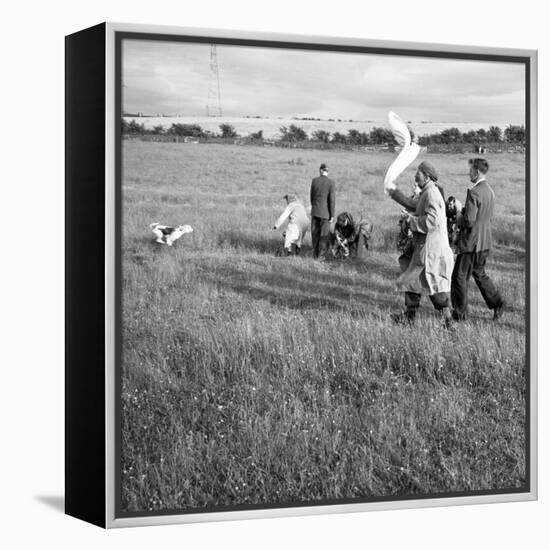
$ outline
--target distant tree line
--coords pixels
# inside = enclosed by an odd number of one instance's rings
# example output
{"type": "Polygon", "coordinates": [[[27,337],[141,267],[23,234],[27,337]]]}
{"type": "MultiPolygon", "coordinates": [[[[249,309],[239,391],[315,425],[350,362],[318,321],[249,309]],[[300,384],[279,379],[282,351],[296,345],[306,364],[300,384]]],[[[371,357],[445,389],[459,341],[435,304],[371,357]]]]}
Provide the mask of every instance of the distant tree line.
{"type": "MultiPolygon", "coordinates": [[[[311,143],[358,146],[384,146],[393,147],[397,144],[391,131],[386,128],[373,127],[369,132],[361,132],[352,128],[345,133],[337,132],[329,132],[321,129],[314,131],[309,137],[305,130],[297,125],[291,124],[280,128],[278,142],[293,144],[309,142],[311,143]]],[[[423,146],[465,144],[480,145],[504,143],[505,142],[516,145],[525,145],[525,130],[524,126],[509,125],[503,132],[500,127],[492,126],[488,129],[470,130],[462,133],[458,128],[448,128],[436,133],[418,137],[418,143],[423,146]]],[[[233,126],[225,123],[219,125],[220,132],[216,133],[204,130],[197,124],[172,123],[168,129],[160,125],[145,129],[145,125],[134,120],[128,121],[122,118],[122,133],[126,135],[160,135],[193,138],[200,140],[219,139],[242,139],[256,141],[264,140],[262,129],[244,136],[238,135],[233,126]]]]}
{"type": "Polygon", "coordinates": [[[458,128],[449,128],[437,133],[419,137],[418,141],[420,145],[443,144],[470,144],[477,145],[496,144],[505,142],[517,145],[525,145],[525,126],[509,125],[503,132],[500,127],[492,126],[487,130],[482,128],[477,130],[470,130],[462,133],[458,128]]]}
{"type": "MultiPolygon", "coordinates": [[[[122,134],[127,135],[162,135],[184,137],[190,137],[200,139],[205,139],[217,137],[224,138],[237,138],[238,136],[233,126],[226,124],[221,124],[219,134],[203,130],[198,124],[192,124],[172,123],[170,127],[166,128],[161,125],[157,125],[151,128],[146,128],[144,123],[139,123],[134,120],[128,121],[122,118],[122,134]]],[[[262,134],[260,130],[260,139],[262,134]]]]}

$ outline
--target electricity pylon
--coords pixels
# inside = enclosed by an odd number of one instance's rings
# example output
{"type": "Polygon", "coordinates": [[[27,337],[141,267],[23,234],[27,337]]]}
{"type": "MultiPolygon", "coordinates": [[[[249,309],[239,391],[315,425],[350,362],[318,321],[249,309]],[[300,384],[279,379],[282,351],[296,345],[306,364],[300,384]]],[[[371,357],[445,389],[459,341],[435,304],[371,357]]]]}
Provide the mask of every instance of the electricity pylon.
{"type": "Polygon", "coordinates": [[[208,96],[206,108],[206,114],[210,117],[222,117],[220,83],[217,52],[216,45],[212,43],[210,53],[210,67],[208,85],[208,96]]]}

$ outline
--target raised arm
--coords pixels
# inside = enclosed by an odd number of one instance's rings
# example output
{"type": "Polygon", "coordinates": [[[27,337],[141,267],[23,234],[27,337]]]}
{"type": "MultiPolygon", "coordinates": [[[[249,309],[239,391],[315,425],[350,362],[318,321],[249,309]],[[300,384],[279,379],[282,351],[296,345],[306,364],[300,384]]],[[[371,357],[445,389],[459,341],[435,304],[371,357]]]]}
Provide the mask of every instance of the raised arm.
{"type": "Polygon", "coordinates": [[[289,216],[291,212],[291,207],[289,204],[275,223],[273,227],[275,229],[279,228],[286,220],[289,216]]]}
{"type": "Polygon", "coordinates": [[[398,189],[390,189],[388,192],[392,199],[402,206],[410,212],[415,212],[418,200],[419,199],[415,198],[408,197],[398,189]]]}

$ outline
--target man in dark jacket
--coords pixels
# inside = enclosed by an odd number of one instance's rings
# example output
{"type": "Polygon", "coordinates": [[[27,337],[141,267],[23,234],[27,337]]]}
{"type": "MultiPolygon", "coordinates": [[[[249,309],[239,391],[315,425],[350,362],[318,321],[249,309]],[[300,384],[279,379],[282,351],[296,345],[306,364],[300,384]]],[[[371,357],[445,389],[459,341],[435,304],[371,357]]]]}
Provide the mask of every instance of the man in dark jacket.
{"type": "Polygon", "coordinates": [[[451,295],[454,310],[453,315],[457,320],[463,320],[467,318],[468,296],[468,286],[469,280],[472,275],[488,307],[493,310],[493,319],[498,320],[502,315],[504,304],[503,300],[497,288],[485,271],[485,267],[492,245],[491,221],[494,211],[494,193],[486,180],[486,174],[489,168],[487,161],[481,158],[469,159],[469,174],[472,185],[468,190],[465,204],[459,224],[459,233],[457,245],[457,256],[452,276],[451,295]]]}
{"type": "Polygon", "coordinates": [[[356,258],[365,259],[368,248],[368,244],[373,230],[373,224],[364,219],[354,219],[350,213],[343,212],[337,216],[332,242],[331,251],[334,257],[341,258],[346,258],[349,256],[356,258]]]}
{"type": "Polygon", "coordinates": [[[328,169],[327,165],[323,163],[320,167],[320,176],[313,179],[311,185],[310,193],[311,209],[311,226],[313,257],[318,258],[320,254],[326,255],[330,242],[330,226],[333,222],[335,211],[335,187],[334,183],[328,176],[328,169]]]}

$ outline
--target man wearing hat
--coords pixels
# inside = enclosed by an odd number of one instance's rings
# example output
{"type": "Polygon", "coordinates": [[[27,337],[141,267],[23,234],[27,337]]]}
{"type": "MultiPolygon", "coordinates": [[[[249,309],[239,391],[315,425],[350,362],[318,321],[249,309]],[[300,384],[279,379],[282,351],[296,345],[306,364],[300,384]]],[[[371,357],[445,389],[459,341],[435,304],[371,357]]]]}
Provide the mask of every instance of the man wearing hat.
{"type": "Polygon", "coordinates": [[[310,222],[305,207],[295,194],[289,193],[283,197],[287,204],[285,209],[273,226],[273,230],[278,229],[287,219],[289,220],[284,234],[285,239],[284,244],[285,251],[287,256],[292,254],[292,247],[294,244],[296,256],[300,254],[302,242],[310,222]]]}
{"type": "Polygon", "coordinates": [[[457,243],[458,253],[452,276],[452,291],[453,315],[456,320],[463,320],[467,318],[468,296],[468,286],[469,280],[472,275],[488,307],[493,310],[493,319],[498,320],[502,315],[504,307],[504,302],[498,289],[485,271],[485,267],[492,245],[491,221],[494,211],[494,193],[486,180],[486,175],[490,166],[484,158],[469,159],[469,173],[471,185],[467,192],[466,200],[459,226],[459,234],[457,243]]]}
{"type": "MultiPolygon", "coordinates": [[[[419,200],[420,190],[416,184],[415,192],[412,196],[408,196],[396,187],[388,190],[389,195],[405,209],[402,214],[399,224],[401,228],[400,235],[402,239],[405,234],[410,235],[408,219],[408,214],[415,212],[419,200]]],[[[410,262],[413,252],[412,237],[408,236],[402,249],[402,253],[398,260],[402,271],[406,270],[410,262]]],[[[439,181],[438,175],[434,167],[429,162],[425,161],[418,166],[423,170],[430,175],[430,179],[435,182],[435,185],[441,194],[444,201],[445,197],[443,188],[439,181]]]]}
{"type": "Polygon", "coordinates": [[[454,259],[448,240],[445,204],[442,193],[436,184],[438,177],[436,170],[429,162],[424,161],[418,166],[415,176],[415,180],[420,192],[417,200],[405,205],[400,200],[402,193],[390,190],[390,196],[409,210],[414,206],[414,213],[409,214],[408,222],[413,235],[411,253],[400,257],[400,264],[403,271],[397,280],[397,288],[405,292],[406,312],[392,316],[394,320],[400,322],[404,321],[413,322],[415,318],[423,294],[428,295],[435,309],[440,311],[447,326],[451,323],[450,299],[449,295],[454,259]]]}
{"type": "Polygon", "coordinates": [[[328,176],[328,166],[324,163],[320,165],[320,175],[312,180],[310,192],[311,210],[311,225],[313,257],[318,258],[321,254],[324,255],[328,252],[330,241],[330,226],[333,222],[335,213],[335,184],[328,176]]]}

